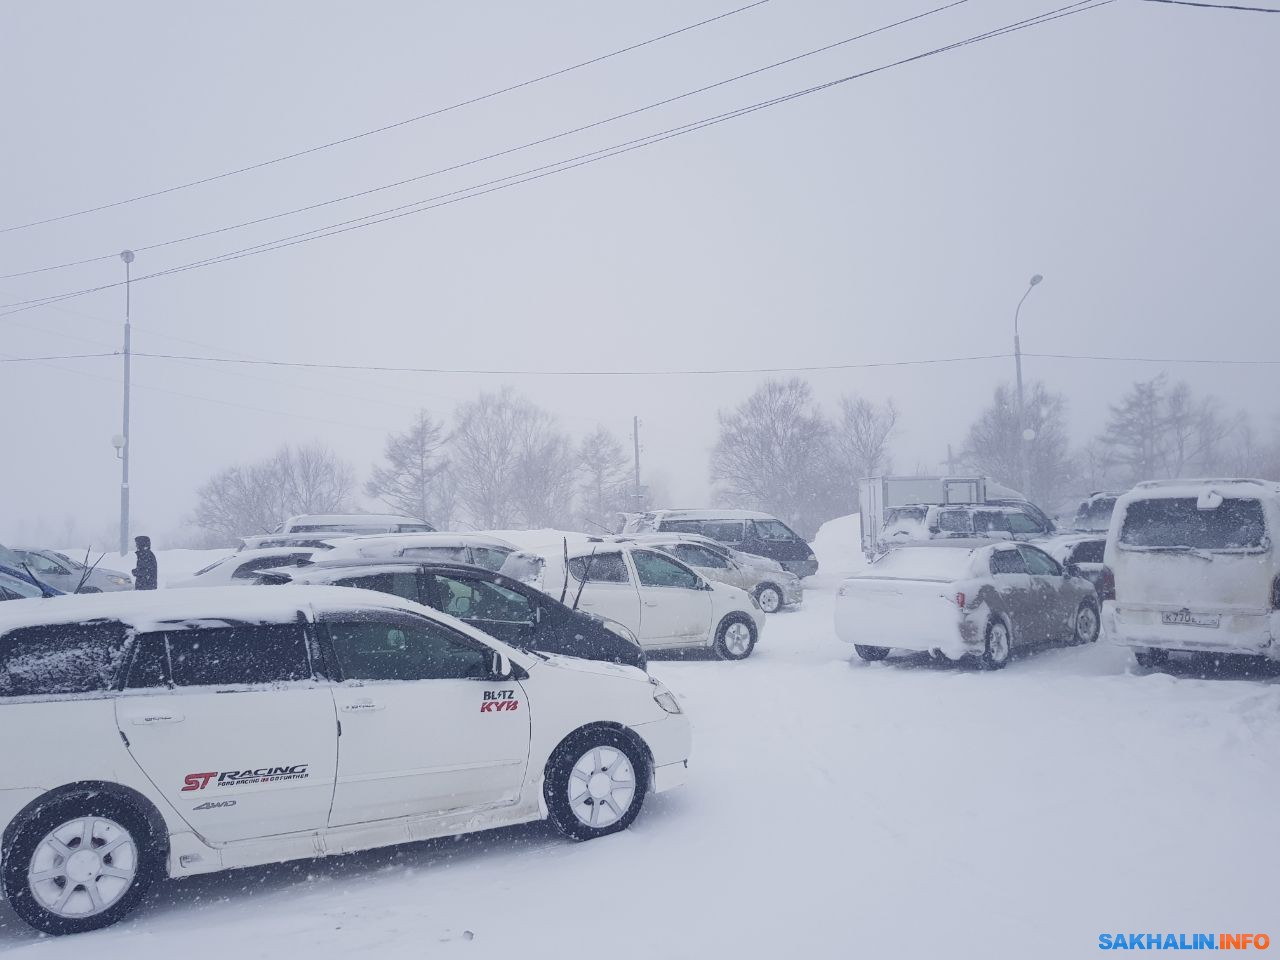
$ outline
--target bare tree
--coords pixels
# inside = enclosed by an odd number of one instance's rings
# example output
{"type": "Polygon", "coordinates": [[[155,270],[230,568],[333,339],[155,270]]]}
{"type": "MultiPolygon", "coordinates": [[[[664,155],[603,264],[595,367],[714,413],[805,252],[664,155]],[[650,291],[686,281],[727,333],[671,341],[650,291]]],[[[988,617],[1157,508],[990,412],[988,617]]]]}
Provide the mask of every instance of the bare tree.
{"type": "Polygon", "coordinates": [[[1052,504],[1063,494],[1072,481],[1073,466],[1068,454],[1068,441],[1065,424],[1065,399],[1059,394],[1050,393],[1042,382],[1031,382],[1024,408],[1024,421],[1020,428],[1012,392],[1006,384],[996,387],[991,404],[971,427],[961,456],[965,463],[978,473],[1008,484],[1015,483],[1020,474],[1020,448],[1026,451],[1030,487],[1022,494],[1037,502],[1052,504]],[[1028,441],[1022,436],[1022,429],[1033,430],[1033,438],[1028,441]]]}
{"type": "Polygon", "coordinates": [[[397,512],[421,519],[431,520],[444,527],[450,519],[443,510],[442,494],[447,483],[447,461],[443,455],[444,429],[424,410],[418,413],[410,427],[402,433],[388,435],[384,451],[385,466],[374,466],[370,479],[365,486],[366,495],[378,499],[397,512]]]}
{"type": "Polygon", "coordinates": [[[815,405],[809,385],[796,377],[786,381],[768,380],[735,410],[719,413],[719,438],[712,452],[710,473],[720,498],[729,505],[765,510],[795,526],[803,535],[812,535],[821,522],[851,509],[853,482],[843,474],[831,453],[832,427],[815,405]]]}
{"type": "Polygon", "coordinates": [[[284,446],[266,460],[227,468],[215,475],[198,490],[194,525],[226,541],[232,541],[239,536],[271,532],[283,519],[296,514],[339,512],[347,508],[354,488],[354,469],[321,443],[300,447],[284,446]]]}
{"type": "Polygon", "coordinates": [[[891,399],[880,406],[859,396],[844,396],[840,402],[840,419],[835,429],[834,438],[836,449],[852,483],[859,478],[881,475],[891,470],[890,446],[896,432],[898,413],[891,399]]]}
{"type": "Polygon", "coordinates": [[[458,406],[456,426],[450,441],[450,456],[458,501],[476,526],[485,530],[522,524],[532,526],[558,524],[570,517],[575,460],[571,441],[557,428],[554,417],[505,388],[500,393],[482,393],[477,399],[458,406]]]}
{"type": "Polygon", "coordinates": [[[1120,403],[1111,407],[1108,422],[1101,439],[1108,451],[1110,462],[1120,468],[1126,483],[1154,479],[1162,474],[1165,419],[1163,396],[1164,390],[1164,374],[1150,380],[1136,382],[1120,403]]]}
{"type": "Polygon", "coordinates": [[[578,451],[578,467],[582,479],[579,491],[581,517],[585,525],[597,529],[613,529],[614,514],[625,510],[629,502],[629,462],[622,442],[610,431],[601,425],[581,441],[578,451]]]}

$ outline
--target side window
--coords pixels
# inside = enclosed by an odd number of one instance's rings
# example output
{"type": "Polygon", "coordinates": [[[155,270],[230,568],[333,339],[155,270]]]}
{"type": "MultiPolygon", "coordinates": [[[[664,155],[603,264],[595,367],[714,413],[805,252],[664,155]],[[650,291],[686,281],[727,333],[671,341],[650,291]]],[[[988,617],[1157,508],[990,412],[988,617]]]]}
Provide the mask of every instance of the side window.
{"type": "Polygon", "coordinates": [[[1006,514],[1000,512],[980,511],[973,515],[974,532],[983,534],[997,532],[1012,533],[1006,514]]]}
{"type": "Polygon", "coordinates": [[[112,687],[123,664],[126,632],[122,624],[114,621],[79,624],[62,624],[14,629],[0,637],[0,697],[88,693],[108,690],[112,687]]]}
{"type": "Polygon", "coordinates": [[[508,554],[506,550],[484,547],[471,547],[472,563],[492,571],[497,571],[501,569],[508,554]]]}
{"type": "Polygon", "coordinates": [[[1007,574],[1024,574],[1028,572],[1024,561],[1018,550],[1000,550],[993,553],[991,557],[991,572],[996,575],[1007,574]]]}
{"type": "Polygon", "coordinates": [[[335,580],[335,585],[365,589],[397,596],[417,602],[419,598],[416,571],[399,571],[343,578],[335,580]]]}
{"type": "Polygon", "coordinates": [[[621,553],[599,553],[591,556],[577,557],[570,559],[568,566],[571,577],[581,582],[627,583],[631,581],[621,553]]]}
{"type": "Polygon", "coordinates": [[[1072,561],[1076,563],[1104,563],[1105,541],[1098,541],[1088,541],[1077,544],[1071,556],[1072,561]]]}
{"type": "Polygon", "coordinates": [[[699,521],[676,520],[664,520],[659,525],[660,532],[667,532],[690,533],[696,534],[701,532],[701,525],[699,521]]]}
{"type": "Polygon", "coordinates": [[[465,577],[435,575],[428,578],[427,593],[432,607],[459,618],[531,625],[535,622],[534,605],[524,595],[488,581],[465,577]]]}
{"type": "Polygon", "coordinates": [[[713,551],[695,544],[676,544],[668,551],[682,561],[692,566],[713,569],[728,569],[729,565],[728,561],[713,551]]]}
{"type": "Polygon", "coordinates": [[[307,657],[304,632],[300,624],[204,628],[167,633],[173,683],[177,686],[219,686],[273,683],[308,679],[311,675],[307,657]]]}
{"type": "Polygon", "coordinates": [[[1030,547],[1023,546],[1018,549],[1023,558],[1029,573],[1033,575],[1048,576],[1062,576],[1062,571],[1056,561],[1038,549],[1030,547]]]}
{"type": "Polygon", "coordinates": [[[754,524],[757,536],[762,540],[776,542],[792,542],[801,539],[782,522],[775,520],[756,520],[754,524]]]}
{"type": "Polygon", "coordinates": [[[680,564],[659,554],[638,550],[631,553],[641,585],[653,587],[671,587],[687,589],[697,589],[702,585],[697,575],[680,564]]]}
{"type": "Polygon", "coordinates": [[[168,686],[168,671],[166,637],[164,633],[139,634],[135,640],[133,656],[124,685],[126,689],[144,689],[168,686]]]}
{"type": "Polygon", "coordinates": [[[469,560],[466,547],[458,546],[419,546],[405,548],[402,552],[402,556],[447,563],[468,563],[469,560]]]}
{"type": "Polygon", "coordinates": [[[948,511],[940,511],[938,515],[938,529],[945,533],[967,533],[971,531],[969,514],[965,511],[959,510],[952,510],[948,511]]]}
{"type": "Polygon", "coordinates": [[[484,679],[490,675],[491,653],[480,645],[442,625],[420,618],[353,614],[327,623],[326,627],[345,680],[408,681],[439,679],[484,679]]]}
{"type": "Polygon", "coordinates": [[[36,553],[29,553],[24,555],[25,562],[36,575],[69,575],[69,571],[61,565],[48,558],[36,553]]]}
{"type": "Polygon", "coordinates": [[[289,566],[296,566],[301,561],[309,558],[310,553],[296,553],[272,557],[259,557],[248,561],[239,566],[232,575],[232,580],[253,580],[259,571],[289,566]]]}
{"type": "Polygon", "coordinates": [[[700,532],[711,539],[724,543],[739,543],[743,541],[744,535],[743,529],[744,525],[742,521],[708,521],[701,524],[702,528],[700,532]]]}
{"type": "Polygon", "coordinates": [[[1011,512],[1006,515],[1009,529],[1013,534],[1035,534],[1043,532],[1044,528],[1042,524],[1030,515],[1019,512],[1011,512]]]}

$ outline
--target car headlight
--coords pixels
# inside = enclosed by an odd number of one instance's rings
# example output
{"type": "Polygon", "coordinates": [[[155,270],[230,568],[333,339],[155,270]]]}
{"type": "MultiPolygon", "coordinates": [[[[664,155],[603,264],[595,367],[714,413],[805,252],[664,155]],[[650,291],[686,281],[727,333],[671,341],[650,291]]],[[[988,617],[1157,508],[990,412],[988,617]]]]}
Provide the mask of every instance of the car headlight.
{"type": "Polygon", "coordinates": [[[125,586],[133,584],[131,578],[120,576],[108,576],[107,579],[112,584],[125,586]]]}
{"type": "Polygon", "coordinates": [[[600,617],[600,622],[604,627],[625,640],[638,647],[640,646],[639,641],[635,634],[624,625],[616,621],[606,618],[600,617]]]}
{"type": "Polygon", "coordinates": [[[651,680],[654,690],[653,699],[660,707],[669,714],[678,715],[683,712],[673,692],[658,680],[651,680]]]}

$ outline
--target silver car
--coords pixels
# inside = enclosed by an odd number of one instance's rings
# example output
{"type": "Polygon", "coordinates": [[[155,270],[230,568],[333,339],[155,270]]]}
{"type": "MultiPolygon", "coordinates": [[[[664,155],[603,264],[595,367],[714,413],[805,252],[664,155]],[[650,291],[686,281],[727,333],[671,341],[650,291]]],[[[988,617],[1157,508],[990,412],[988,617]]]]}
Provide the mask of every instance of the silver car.
{"type": "Polygon", "coordinates": [[[709,538],[694,534],[666,534],[658,533],[624,538],[669,553],[708,579],[738,587],[752,594],[765,613],[773,613],[788,605],[797,605],[803,601],[803,587],[798,576],[784,569],[777,561],[741,552],[709,538]]]}
{"type": "Polygon", "coordinates": [[[133,578],[125,573],[92,565],[92,559],[89,566],[62,553],[46,549],[14,550],[37,578],[67,593],[95,593],[134,590],[133,578]]]}

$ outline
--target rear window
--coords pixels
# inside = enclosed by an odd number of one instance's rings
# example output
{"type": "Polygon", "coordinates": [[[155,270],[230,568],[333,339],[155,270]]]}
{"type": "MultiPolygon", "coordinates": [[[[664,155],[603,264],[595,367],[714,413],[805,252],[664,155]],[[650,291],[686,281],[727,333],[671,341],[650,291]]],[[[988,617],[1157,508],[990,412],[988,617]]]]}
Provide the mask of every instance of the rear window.
{"type": "Polygon", "coordinates": [[[891,551],[870,566],[867,575],[911,579],[939,580],[946,581],[968,578],[972,564],[971,550],[962,548],[954,549],[935,547],[904,547],[891,551]]]}
{"type": "Polygon", "coordinates": [[[1113,497],[1102,497],[1082,502],[1078,509],[1073,522],[1073,526],[1076,530],[1087,531],[1104,531],[1108,529],[1117,498],[1113,497]]]}
{"type": "Polygon", "coordinates": [[[110,689],[122,665],[125,643],[125,628],[118,621],[80,624],[62,624],[22,628],[11,631],[0,638],[0,697],[94,693],[110,689]]]}
{"type": "Polygon", "coordinates": [[[1076,563],[1104,563],[1105,541],[1098,540],[1080,543],[1074,549],[1071,556],[1072,561],[1076,563]]]}
{"type": "Polygon", "coordinates": [[[1263,547],[1267,532],[1262,505],[1259,500],[1250,498],[1226,498],[1214,509],[1198,509],[1196,498],[1158,498],[1131,502],[1127,508],[1120,536],[1120,544],[1135,548],[1222,550],[1257,549],[1263,547]]]}

